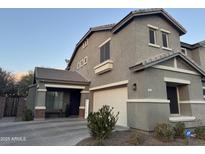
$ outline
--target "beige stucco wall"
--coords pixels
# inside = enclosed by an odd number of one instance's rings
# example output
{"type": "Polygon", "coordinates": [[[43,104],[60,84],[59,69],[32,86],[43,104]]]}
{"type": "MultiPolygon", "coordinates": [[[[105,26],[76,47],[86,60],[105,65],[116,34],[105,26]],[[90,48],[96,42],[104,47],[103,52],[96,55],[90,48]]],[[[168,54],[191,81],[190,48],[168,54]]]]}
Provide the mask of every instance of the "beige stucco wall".
{"type": "MultiPolygon", "coordinates": [[[[136,18],[116,34],[112,34],[111,32],[97,32],[91,35],[88,39],[89,41],[88,46],[84,49],[80,47],[71,65],[71,70],[74,71],[77,69],[77,64],[83,57],[88,56],[88,63],[83,67],[77,71],[83,76],[91,82],[90,88],[129,79],[128,88],[128,99],[142,99],[146,98],[153,99],[167,99],[166,88],[166,84],[164,81],[164,77],[176,78],[186,80],[188,80],[192,83],[185,88],[181,88],[180,93],[182,93],[182,100],[203,100],[202,93],[202,85],[200,76],[162,70],[151,68],[135,73],[130,71],[129,68],[138,62],[162,53],[168,53],[172,51],[162,49],[162,38],[160,29],[164,29],[170,31],[169,38],[169,47],[174,51],[181,51],[180,38],[178,31],[162,18],[158,16],[148,16],[141,18],[136,18]],[[113,69],[110,71],[101,75],[94,74],[94,67],[100,63],[100,54],[98,46],[105,41],[105,40],[111,37],[110,46],[110,56],[114,63],[113,69]],[[158,27],[157,34],[157,44],[161,47],[157,48],[148,45],[149,41],[149,31],[148,24],[158,27]],[[133,91],[132,83],[137,83],[137,90],[133,91]]],[[[128,126],[146,130],[153,130],[153,128],[157,122],[166,122],[170,116],[169,103],[146,103],[140,102],[138,103],[127,103],[128,122],[128,126]]],[[[168,66],[173,66],[175,61],[171,60],[161,64],[168,66]]],[[[180,68],[192,70],[191,68],[179,62],[179,66],[180,68]]],[[[184,114],[189,115],[196,112],[188,110],[182,111],[184,114]]],[[[185,105],[184,109],[191,107],[185,105]]],[[[94,91],[90,92],[92,97],[94,91]]],[[[190,51],[189,55],[192,56],[190,51]]]]}
{"type": "Polygon", "coordinates": [[[199,53],[200,63],[203,70],[205,71],[205,47],[200,47],[199,49],[199,53]]]}
{"type": "Polygon", "coordinates": [[[160,17],[156,16],[152,15],[154,16],[140,17],[142,18],[136,18],[135,23],[136,21],[136,44],[137,58],[136,62],[140,60],[145,59],[148,57],[151,57],[161,53],[164,53],[171,52],[163,49],[162,48],[162,38],[160,29],[163,29],[167,30],[171,32],[169,35],[169,48],[173,49],[173,51],[180,51],[181,47],[180,46],[180,39],[178,31],[173,27],[166,21],[160,17]],[[147,25],[150,24],[159,28],[159,30],[156,31],[157,43],[160,47],[161,48],[156,48],[148,46],[149,41],[149,37],[148,33],[149,27],[148,29],[147,25]]]}
{"type": "Polygon", "coordinates": [[[180,51],[181,47],[180,48],[179,34],[177,30],[173,27],[165,20],[158,16],[148,16],[150,17],[136,18],[125,27],[115,34],[107,31],[105,32],[96,32],[91,35],[88,39],[88,46],[85,48],[80,47],[78,50],[76,55],[70,67],[72,71],[76,70],[80,72],[80,74],[90,81],[91,81],[90,87],[93,87],[120,81],[128,79],[131,73],[129,70],[129,67],[142,60],[156,55],[161,53],[165,53],[170,52],[161,48],[162,47],[161,28],[170,31],[169,38],[169,47],[173,49],[173,51],[180,51]],[[105,73],[101,75],[96,75],[93,68],[100,63],[100,58],[99,45],[105,41],[105,40],[111,36],[110,49],[110,53],[111,59],[114,63],[113,70],[105,73]],[[157,31],[157,44],[160,45],[160,48],[151,47],[148,45],[149,41],[149,32],[148,23],[159,28],[157,31]],[[88,64],[78,70],[77,69],[77,62],[81,60],[84,56],[88,56],[88,64]]]}
{"type": "MultiPolygon", "coordinates": [[[[203,101],[201,77],[197,75],[194,75],[156,69],[154,68],[150,68],[143,71],[132,74],[128,85],[128,98],[131,99],[145,99],[143,98],[154,100],[156,99],[167,100],[166,86],[166,82],[164,81],[164,77],[167,77],[177,79],[181,79],[186,80],[191,82],[191,84],[185,85],[181,85],[178,87],[179,91],[179,101],[187,101],[191,100],[198,101],[203,101]],[[135,92],[132,88],[133,83],[137,83],[137,89],[135,92]]],[[[136,128],[150,131],[154,129],[154,128],[158,122],[169,122],[170,112],[169,103],[165,102],[141,102],[127,102],[128,114],[128,126],[136,128]]],[[[180,114],[183,116],[194,116],[198,119],[205,120],[203,116],[205,112],[205,108],[200,109],[196,106],[205,106],[205,105],[201,104],[201,105],[192,104],[186,103],[188,104],[180,104],[180,114]]]]}
{"type": "Polygon", "coordinates": [[[128,90],[128,97],[129,99],[138,98],[155,98],[166,99],[167,95],[166,94],[166,82],[164,81],[164,77],[187,80],[191,82],[191,83],[188,87],[189,95],[189,99],[192,100],[203,100],[201,76],[188,74],[176,72],[169,71],[156,69],[154,68],[150,68],[143,71],[142,71],[138,73],[133,73],[129,81],[128,90]],[[132,87],[133,83],[137,83],[137,86],[139,90],[135,91],[132,90],[132,87]],[[147,90],[149,89],[153,90],[150,92],[147,90]]]}
{"type": "Polygon", "coordinates": [[[170,103],[156,103],[140,102],[134,103],[136,102],[128,102],[127,104],[128,122],[128,126],[132,128],[135,128],[148,131],[153,131],[153,130],[157,123],[167,123],[170,115],[169,104],[170,103]]]}

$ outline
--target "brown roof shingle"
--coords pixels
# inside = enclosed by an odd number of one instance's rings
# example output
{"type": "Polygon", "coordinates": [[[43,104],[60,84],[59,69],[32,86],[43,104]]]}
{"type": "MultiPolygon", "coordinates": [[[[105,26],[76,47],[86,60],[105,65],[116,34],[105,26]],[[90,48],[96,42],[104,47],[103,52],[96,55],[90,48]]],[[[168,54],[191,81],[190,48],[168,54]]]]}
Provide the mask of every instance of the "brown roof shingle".
{"type": "Polygon", "coordinates": [[[70,82],[75,83],[73,82],[82,83],[89,83],[89,81],[87,80],[78,73],[79,72],[74,71],[62,70],[58,69],[48,68],[36,67],[35,70],[35,78],[39,80],[46,80],[57,81],[70,82]]]}

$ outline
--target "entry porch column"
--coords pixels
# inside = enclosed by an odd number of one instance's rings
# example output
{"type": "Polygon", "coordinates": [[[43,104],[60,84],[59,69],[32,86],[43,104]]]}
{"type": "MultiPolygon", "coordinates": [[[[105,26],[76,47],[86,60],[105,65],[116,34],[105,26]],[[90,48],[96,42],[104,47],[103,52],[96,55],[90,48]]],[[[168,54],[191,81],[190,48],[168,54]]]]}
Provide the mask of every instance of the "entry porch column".
{"type": "Polygon", "coordinates": [[[36,99],[35,106],[34,119],[37,120],[45,120],[45,116],[46,104],[46,91],[48,90],[44,89],[37,89],[36,99]]]}
{"type": "Polygon", "coordinates": [[[84,118],[85,118],[86,106],[86,101],[89,101],[89,98],[90,92],[85,90],[82,90],[81,93],[81,100],[80,98],[81,102],[80,100],[79,113],[79,117],[84,118]]]}

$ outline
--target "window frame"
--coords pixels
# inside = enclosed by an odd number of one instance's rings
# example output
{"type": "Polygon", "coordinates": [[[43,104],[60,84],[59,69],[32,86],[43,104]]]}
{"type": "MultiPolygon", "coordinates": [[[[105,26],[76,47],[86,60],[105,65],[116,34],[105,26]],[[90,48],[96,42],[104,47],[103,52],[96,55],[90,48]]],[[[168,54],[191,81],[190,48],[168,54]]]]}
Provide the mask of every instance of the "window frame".
{"type": "Polygon", "coordinates": [[[156,34],[157,30],[151,27],[149,27],[149,44],[156,45],[157,45],[157,38],[156,34]],[[151,43],[151,38],[150,31],[153,31],[154,33],[154,43],[151,43]]]}
{"type": "Polygon", "coordinates": [[[86,56],[82,59],[84,59],[84,64],[85,66],[88,62],[88,57],[86,56]]]}
{"type": "Polygon", "coordinates": [[[88,39],[86,39],[83,43],[83,49],[87,47],[88,45],[88,39]]]}
{"type": "Polygon", "coordinates": [[[109,38],[106,40],[98,46],[100,54],[100,63],[102,63],[110,59],[110,44],[111,40],[110,42],[111,38],[109,38]],[[102,47],[106,48],[106,46],[105,46],[108,42],[109,44],[109,51],[107,54],[105,48],[104,51],[100,49],[102,49],[102,47]],[[103,55],[103,59],[102,57],[103,55]]]}
{"type": "Polygon", "coordinates": [[[162,47],[165,48],[169,48],[169,33],[162,31],[162,36],[161,34],[162,38],[162,47]],[[165,35],[167,47],[164,46],[163,34],[164,35],[165,35]]]}

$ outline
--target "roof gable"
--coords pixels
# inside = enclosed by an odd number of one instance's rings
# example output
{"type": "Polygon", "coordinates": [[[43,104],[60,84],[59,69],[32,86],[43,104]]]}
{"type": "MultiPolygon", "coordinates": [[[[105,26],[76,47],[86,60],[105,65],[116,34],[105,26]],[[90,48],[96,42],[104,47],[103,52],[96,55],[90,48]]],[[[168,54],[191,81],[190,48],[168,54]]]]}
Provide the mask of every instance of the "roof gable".
{"type": "Polygon", "coordinates": [[[185,28],[180,24],[171,16],[163,9],[141,9],[139,10],[133,11],[131,12],[119,22],[112,28],[112,32],[115,33],[119,31],[119,29],[121,29],[124,25],[135,17],[151,15],[161,15],[163,17],[178,30],[181,35],[185,34],[186,32],[185,28]]]}
{"type": "Polygon", "coordinates": [[[203,76],[205,76],[205,72],[204,71],[199,65],[189,58],[181,53],[182,52],[171,52],[173,53],[161,54],[151,58],[149,58],[136,64],[135,65],[130,67],[130,70],[133,71],[138,71],[143,70],[145,69],[161,63],[164,62],[165,62],[176,57],[178,57],[185,61],[186,63],[187,65],[188,63],[187,69],[189,65],[191,69],[192,68],[197,72],[198,72],[203,76]]]}
{"type": "Polygon", "coordinates": [[[107,30],[113,32],[111,33],[115,33],[119,32],[119,30],[126,26],[134,17],[144,16],[151,15],[160,15],[163,17],[178,30],[181,35],[186,33],[186,32],[185,28],[181,25],[172,17],[163,9],[140,9],[138,10],[132,11],[126,16],[116,24],[111,24],[94,27],[89,29],[89,30],[80,40],[76,45],[76,46],[72,55],[70,59],[66,69],[70,69],[69,68],[75,56],[78,49],[85,39],[91,35],[95,32],[103,31],[107,30]]]}

